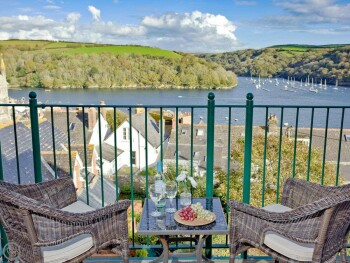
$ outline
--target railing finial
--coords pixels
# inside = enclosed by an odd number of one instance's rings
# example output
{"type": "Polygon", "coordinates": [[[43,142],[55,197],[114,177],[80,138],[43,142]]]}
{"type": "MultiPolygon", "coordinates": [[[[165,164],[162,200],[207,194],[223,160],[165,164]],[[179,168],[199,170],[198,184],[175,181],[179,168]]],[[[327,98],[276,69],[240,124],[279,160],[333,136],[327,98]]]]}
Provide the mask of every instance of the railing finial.
{"type": "Polygon", "coordinates": [[[252,93],[247,93],[246,97],[248,101],[249,100],[253,100],[254,96],[252,93]]]}
{"type": "Polygon", "coordinates": [[[216,95],[212,92],[211,91],[208,95],[208,99],[210,100],[214,100],[215,96],[216,95]]]}
{"type": "Polygon", "coordinates": [[[37,97],[37,96],[36,92],[32,91],[29,93],[29,98],[32,99],[36,99],[37,97]]]}

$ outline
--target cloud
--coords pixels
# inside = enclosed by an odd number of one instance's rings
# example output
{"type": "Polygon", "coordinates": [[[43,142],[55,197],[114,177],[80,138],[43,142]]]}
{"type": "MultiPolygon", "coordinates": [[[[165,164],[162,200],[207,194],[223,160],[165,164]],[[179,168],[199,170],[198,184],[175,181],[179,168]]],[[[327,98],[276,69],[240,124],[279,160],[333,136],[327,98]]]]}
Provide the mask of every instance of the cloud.
{"type": "Polygon", "coordinates": [[[256,5],[256,1],[239,0],[238,0],[236,0],[234,1],[236,5],[248,6],[252,6],[256,5]]]}
{"type": "Polygon", "coordinates": [[[100,10],[93,6],[88,6],[88,9],[92,16],[94,21],[98,21],[96,22],[100,21],[101,17],[101,15],[100,17],[101,12],[100,10]]]}
{"type": "Polygon", "coordinates": [[[350,3],[342,4],[337,4],[335,0],[291,0],[287,1],[278,1],[277,5],[281,7],[286,11],[303,21],[310,23],[335,23],[348,24],[350,21],[350,3]]]}
{"type": "Polygon", "coordinates": [[[48,5],[43,7],[45,8],[43,9],[52,10],[56,10],[61,9],[61,7],[56,5],[48,5]]]}
{"type": "Polygon", "coordinates": [[[158,17],[152,16],[147,16],[143,18],[141,25],[148,29],[148,38],[159,45],[170,49],[174,47],[174,42],[182,50],[196,52],[208,51],[210,46],[212,51],[233,50],[237,45],[237,39],[234,33],[237,27],[225,17],[221,15],[216,15],[194,11],[195,12],[182,14],[170,13],[158,17]]]}
{"type": "Polygon", "coordinates": [[[84,23],[80,21],[81,13],[69,13],[64,20],[55,20],[42,16],[31,16],[25,15],[6,17],[0,17],[0,39],[8,39],[12,38],[25,39],[42,39],[71,41],[94,42],[99,42],[115,44],[135,44],[160,47],[166,49],[191,52],[209,52],[230,51],[240,46],[235,35],[236,26],[224,16],[195,11],[190,13],[169,13],[159,16],[147,16],[142,19],[139,24],[131,25],[125,25],[107,21],[101,21],[98,13],[94,19],[93,23],[84,23]]]}
{"type": "Polygon", "coordinates": [[[270,29],[283,30],[287,30],[293,32],[307,32],[315,34],[339,34],[347,31],[341,28],[349,25],[350,21],[350,3],[340,4],[333,0],[274,0],[275,5],[281,8],[281,12],[279,15],[269,16],[256,20],[246,22],[251,25],[251,26],[270,29]]]}
{"type": "Polygon", "coordinates": [[[81,15],[80,13],[72,12],[73,13],[69,13],[66,18],[69,24],[73,24],[80,20],[81,15]]]}

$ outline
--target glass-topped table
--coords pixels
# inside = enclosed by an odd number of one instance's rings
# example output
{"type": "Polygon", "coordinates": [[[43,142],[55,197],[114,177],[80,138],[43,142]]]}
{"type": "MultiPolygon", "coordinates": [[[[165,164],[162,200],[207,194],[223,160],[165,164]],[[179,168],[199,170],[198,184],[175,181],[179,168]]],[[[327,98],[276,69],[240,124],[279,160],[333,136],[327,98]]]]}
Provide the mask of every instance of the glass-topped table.
{"type": "MultiPolygon", "coordinates": [[[[174,213],[165,213],[159,217],[152,217],[150,214],[157,209],[151,199],[146,199],[143,207],[141,219],[137,233],[141,235],[157,235],[163,246],[163,252],[160,257],[152,262],[159,262],[161,261],[168,262],[169,257],[181,257],[196,256],[198,262],[202,262],[202,259],[210,261],[202,256],[202,252],[203,244],[207,237],[211,235],[218,234],[227,235],[228,231],[227,223],[225,217],[219,198],[193,198],[192,203],[200,202],[205,209],[215,213],[216,219],[215,221],[209,224],[201,226],[189,226],[179,223],[174,220],[174,213]],[[169,249],[169,243],[180,241],[191,241],[191,240],[195,242],[196,248],[194,252],[188,253],[172,253],[169,249]],[[183,235],[192,235],[195,237],[183,237],[183,235]]],[[[178,210],[182,208],[179,199],[173,199],[173,206],[178,210]]],[[[170,207],[170,201],[166,199],[166,207],[170,207]]]]}

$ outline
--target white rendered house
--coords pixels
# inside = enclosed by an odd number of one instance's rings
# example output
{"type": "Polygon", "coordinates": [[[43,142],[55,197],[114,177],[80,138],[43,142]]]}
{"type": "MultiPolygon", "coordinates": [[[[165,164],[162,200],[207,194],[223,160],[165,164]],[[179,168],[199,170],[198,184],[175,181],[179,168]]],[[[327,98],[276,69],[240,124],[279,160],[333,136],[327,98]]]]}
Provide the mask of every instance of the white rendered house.
{"type": "MultiPolygon", "coordinates": [[[[130,166],[131,163],[134,168],[142,170],[146,167],[146,150],[145,113],[141,113],[132,115],[132,125],[131,142],[132,148],[130,153],[130,124],[129,120],[125,120],[116,130],[116,148],[115,145],[115,135],[109,128],[105,119],[100,114],[101,122],[101,133],[102,151],[103,175],[113,175],[116,167],[118,171],[123,166],[130,166]],[[115,155],[118,158],[115,160],[115,155]]],[[[160,135],[157,123],[149,114],[147,120],[147,136],[148,158],[148,166],[156,163],[158,157],[160,146],[160,135]]],[[[94,144],[97,155],[100,156],[99,135],[99,126],[97,121],[91,137],[90,144],[94,144]]],[[[100,166],[100,158],[97,158],[97,165],[100,166]]]]}
{"type": "MultiPolygon", "coordinates": [[[[129,166],[131,164],[138,169],[143,170],[146,166],[146,152],[145,115],[143,112],[138,114],[132,115],[131,143],[132,147],[130,156],[130,124],[129,120],[126,120],[117,128],[116,133],[118,153],[117,162],[117,169],[119,169],[123,166],[129,166]]],[[[158,157],[160,146],[160,135],[157,123],[155,121],[149,114],[147,120],[147,136],[148,158],[148,166],[156,162],[158,157]]],[[[114,147],[114,132],[106,138],[105,143],[114,147]]],[[[111,163],[113,167],[112,170],[114,171],[115,163],[114,165],[114,159],[111,163]]]]}

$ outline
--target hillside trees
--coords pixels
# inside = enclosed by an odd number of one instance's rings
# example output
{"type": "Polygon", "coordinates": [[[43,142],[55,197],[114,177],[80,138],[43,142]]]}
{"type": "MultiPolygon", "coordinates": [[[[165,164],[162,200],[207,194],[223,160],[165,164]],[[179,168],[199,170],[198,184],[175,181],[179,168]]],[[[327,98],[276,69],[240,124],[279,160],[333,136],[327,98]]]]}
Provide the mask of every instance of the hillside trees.
{"type": "Polygon", "coordinates": [[[295,77],[297,81],[308,77],[316,79],[326,79],[328,84],[335,84],[337,79],[340,85],[350,86],[350,46],[343,46],[345,47],[328,48],[310,49],[303,52],[288,50],[277,48],[266,48],[258,50],[254,50],[250,49],[218,54],[201,54],[197,56],[204,58],[208,61],[215,62],[221,64],[225,69],[230,70],[241,76],[245,76],[278,77],[295,77]]]}
{"type": "Polygon", "coordinates": [[[237,84],[237,80],[234,73],[226,70],[221,66],[215,63],[206,61],[188,54],[184,54],[181,59],[175,58],[167,58],[130,54],[114,55],[109,53],[93,54],[84,54],[68,55],[44,52],[29,52],[14,49],[6,51],[5,58],[7,66],[7,78],[11,86],[54,88],[66,87],[73,88],[126,88],[130,87],[175,88],[181,87],[190,88],[205,88],[220,87],[231,88],[237,84]]]}

